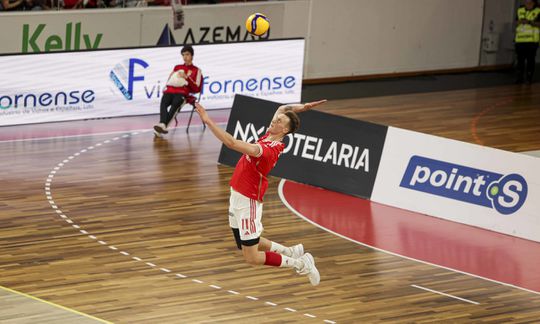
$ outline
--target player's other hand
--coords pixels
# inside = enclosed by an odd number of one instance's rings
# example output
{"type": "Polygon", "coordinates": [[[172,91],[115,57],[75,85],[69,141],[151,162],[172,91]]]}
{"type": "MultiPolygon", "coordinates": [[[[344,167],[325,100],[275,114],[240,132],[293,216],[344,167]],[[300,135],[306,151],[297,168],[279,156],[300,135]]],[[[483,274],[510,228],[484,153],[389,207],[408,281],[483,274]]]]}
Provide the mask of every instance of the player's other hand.
{"type": "Polygon", "coordinates": [[[197,102],[196,101],[195,106],[197,112],[200,116],[203,122],[207,123],[207,122],[209,119],[208,115],[205,108],[199,103],[197,102]]]}
{"type": "Polygon", "coordinates": [[[316,106],[320,105],[328,101],[325,99],[323,100],[321,100],[313,102],[306,103],[304,104],[304,108],[305,110],[309,110],[315,107],[316,106]]]}

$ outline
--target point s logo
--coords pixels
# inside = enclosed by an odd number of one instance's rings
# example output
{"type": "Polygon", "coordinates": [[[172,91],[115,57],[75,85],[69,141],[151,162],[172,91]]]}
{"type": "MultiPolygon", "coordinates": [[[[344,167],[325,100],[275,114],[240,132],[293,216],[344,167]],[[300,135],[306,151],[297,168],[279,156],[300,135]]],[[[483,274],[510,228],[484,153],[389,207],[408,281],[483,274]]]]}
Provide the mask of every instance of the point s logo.
{"type": "Polygon", "coordinates": [[[508,215],[516,212],[522,207],[527,197],[528,188],[527,183],[521,175],[513,173],[514,174],[503,175],[488,171],[473,168],[418,156],[412,156],[401,181],[400,186],[406,188],[461,201],[494,209],[501,214],[508,215]]]}
{"type": "Polygon", "coordinates": [[[144,81],[144,75],[140,72],[150,66],[146,61],[140,59],[134,58],[129,58],[115,65],[113,69],[109,73],[109,77],[114,84],[125,98],[127,100],[133,100],[134,96],[134,83],[144,81]]]}

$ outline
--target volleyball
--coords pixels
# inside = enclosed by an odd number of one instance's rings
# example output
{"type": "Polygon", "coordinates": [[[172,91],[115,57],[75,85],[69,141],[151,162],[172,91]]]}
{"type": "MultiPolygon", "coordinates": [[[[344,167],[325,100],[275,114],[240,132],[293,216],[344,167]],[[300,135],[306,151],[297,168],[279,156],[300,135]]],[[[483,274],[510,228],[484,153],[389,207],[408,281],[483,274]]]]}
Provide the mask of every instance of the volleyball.
{"type": "Polygon", "coordinates": [[[246,23],[246,28],[248,32],[256,36],[260,36],[264,34],[269,30],[270,24],[268,19],[264,14],[258,13],[254,13],[247,18],[246,23]]]}

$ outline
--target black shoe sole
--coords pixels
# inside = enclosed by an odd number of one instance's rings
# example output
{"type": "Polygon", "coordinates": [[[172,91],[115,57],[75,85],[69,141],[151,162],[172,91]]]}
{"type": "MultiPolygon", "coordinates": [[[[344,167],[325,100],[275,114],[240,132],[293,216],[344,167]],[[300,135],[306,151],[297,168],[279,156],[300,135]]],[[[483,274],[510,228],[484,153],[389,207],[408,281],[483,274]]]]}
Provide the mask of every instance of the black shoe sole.
{"type": "Polygon", "coordinates": [[[161,134],[166,134],[169,132],[166,130],[164,130],[156,125],[156,126],[153,127],[155,131],[161,134]]]}

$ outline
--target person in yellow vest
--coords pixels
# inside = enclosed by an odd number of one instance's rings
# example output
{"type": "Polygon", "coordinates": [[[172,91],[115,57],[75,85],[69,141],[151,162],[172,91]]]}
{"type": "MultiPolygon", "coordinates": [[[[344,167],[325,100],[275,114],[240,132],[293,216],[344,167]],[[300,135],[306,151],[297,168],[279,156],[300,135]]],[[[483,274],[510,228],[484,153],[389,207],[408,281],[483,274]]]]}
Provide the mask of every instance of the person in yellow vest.
{"type": "Polygon", "coordinates": [[[525,0],[524,5],[517,9],[517,22],[515,40],[515,47],[517,58],[517,74],[516,83],[522,83],[525,79],[528,84],[532,83],[535,67],[535,59],[540,39],[540,10],[537,0],[525,0]]]}

